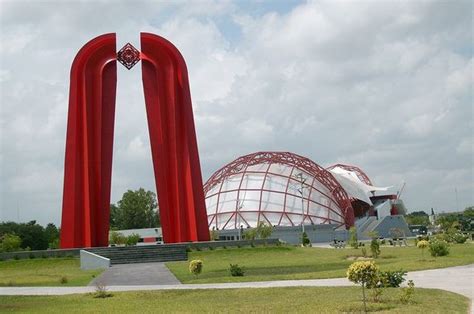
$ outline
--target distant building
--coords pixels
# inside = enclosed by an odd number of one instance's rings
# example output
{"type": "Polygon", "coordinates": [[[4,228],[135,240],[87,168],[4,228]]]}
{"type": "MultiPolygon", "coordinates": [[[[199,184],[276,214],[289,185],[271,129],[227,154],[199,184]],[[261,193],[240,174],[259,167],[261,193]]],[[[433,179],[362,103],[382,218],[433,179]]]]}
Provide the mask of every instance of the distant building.
{"type": "Polygon", "coordinates": [[[159,244],[163,243],[162,233],[161,228],[147,228],[143,229],[136,229],[116,230],[112,230],[109,232],[109,236],[111,232],[117,232],[127,237],[133,234],[137,234],[141,237],[140,238],[138,245],[143,244],[159,244]]]}

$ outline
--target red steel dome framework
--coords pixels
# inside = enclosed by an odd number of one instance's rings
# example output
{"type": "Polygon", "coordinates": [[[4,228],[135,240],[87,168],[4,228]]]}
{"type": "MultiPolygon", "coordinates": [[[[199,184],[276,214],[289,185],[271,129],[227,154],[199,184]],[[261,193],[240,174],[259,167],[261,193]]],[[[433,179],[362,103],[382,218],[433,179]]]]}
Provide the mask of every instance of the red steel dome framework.
{"type": "Polygon", "coordinates": [[[209,227],[220,229],[235,229],[241,226],[253,227],[261,221],[267,222],[271,225],[280,225],[293,226],[301,224],[334,224],[348,228],[354,224],[354,214],[350,197],[330,172],[309,159],[290,152],[258,152],[240,157],[215,172],[207,181],[204,186],[204,191],[206,199],[209,227]],[[298,205],[297,200],[302,200],[302,205],[298,205]]]}

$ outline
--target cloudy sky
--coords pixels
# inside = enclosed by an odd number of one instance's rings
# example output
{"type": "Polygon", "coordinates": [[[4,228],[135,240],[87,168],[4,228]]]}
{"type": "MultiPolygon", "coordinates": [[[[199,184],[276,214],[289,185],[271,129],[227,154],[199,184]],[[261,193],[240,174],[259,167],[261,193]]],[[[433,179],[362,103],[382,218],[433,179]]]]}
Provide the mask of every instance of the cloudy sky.
{"type": "MultiPolygon", "coordinates": [[[[308,157],[324,167],[339,162],[358,165],[380,186],[393,185],[395,193],[403,181],[407,184],[402,195],[409,210],[429,210],[450,211],[474,204],[473,161],[473,53],[472,3],[468,1],[256,1],[35,1],[1,0],[0,8],[0,220],[52,222],[59,223],[61,214],[63,172],[70,65],[76,53],[88,40],[103,33],[117,32],[119,48],[129,41],[139,48],[139,31],[146,31],[164,36],[178,47],[187,61],[203,175],[205,180],[217,169],[241,155],[261,150],[290,151],[308,157]]],[[[112,187],[112,201],[116,202],[127,189],[145,188],[155,190],[139,65],[130,71],[119,65],[112,187]]]]}

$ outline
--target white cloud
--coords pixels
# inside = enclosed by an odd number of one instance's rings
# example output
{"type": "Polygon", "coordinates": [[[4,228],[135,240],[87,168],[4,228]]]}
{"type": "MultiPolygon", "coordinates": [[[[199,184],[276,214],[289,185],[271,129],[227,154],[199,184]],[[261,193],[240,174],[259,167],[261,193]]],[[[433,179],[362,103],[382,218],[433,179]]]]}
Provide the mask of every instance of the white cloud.
{"type": "MultiPolygon", "coordinates": [[[[312,1],[277,11],[265,2],[257,12],[239,2],[206,1],[192,2],[96,2],[40,3],[33,1],[2,1],[0,15],[2,47],[0,51],[0,164],[0,219],[16,219],[16,207],[20,203],[22,220],[37,219],[42,223],[60,220],[69,70],[74,54],[88,40],[104,32],[118,32],[118,48],[130,41],[139,48],[139,31],[148,31],[163,35],[179,48],[187,62],[204,179],[223,165],[241,155],[260,150],[294,151],[324,165],[340,162],[358,164],[380,185],[396,185],[404,180],[408,183],[404,193],[406,206],[415,209],[453,209],[454,203],[450,194],[457,186],[460,206],[472,205],[473,179],[472,47],[471,6],[469,1],[443,2],[356,1],[312,1]]],[[[114,149],[112,200],[117,201],[125,190],[141,187],[155,189],[140,71],[138,66],[130,71],[119,68],[114,149]]]]}

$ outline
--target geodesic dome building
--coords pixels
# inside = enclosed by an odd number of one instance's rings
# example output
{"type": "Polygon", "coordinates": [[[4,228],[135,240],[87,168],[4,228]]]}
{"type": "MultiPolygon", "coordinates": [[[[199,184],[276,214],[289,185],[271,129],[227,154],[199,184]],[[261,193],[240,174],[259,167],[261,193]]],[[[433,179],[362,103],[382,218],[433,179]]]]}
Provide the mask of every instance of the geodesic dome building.
{"type": "Polygon", "coordinates": [[[260,221],[275,226],[288,226],[329,224],[346,228],[354,224],[354,213],[351,204],[351,199],[341,185],[330,172],[309,159],[289,152],[259,152],[240,157],[215,172],[204,185],[209,228],[220,230],[256,227],[260,221]]]}

